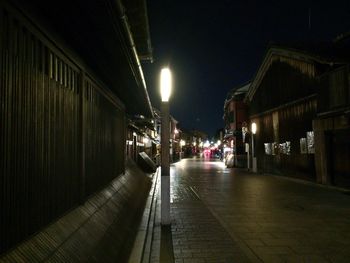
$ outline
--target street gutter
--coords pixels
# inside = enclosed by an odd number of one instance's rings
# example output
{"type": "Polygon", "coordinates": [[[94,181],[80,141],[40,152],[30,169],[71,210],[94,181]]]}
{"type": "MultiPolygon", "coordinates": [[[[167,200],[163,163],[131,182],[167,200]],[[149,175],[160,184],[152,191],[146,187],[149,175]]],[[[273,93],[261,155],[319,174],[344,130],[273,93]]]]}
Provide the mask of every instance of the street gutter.
{"type": "Polygon", "coordinates": [[[159,167],[153,175],[152,182],[152,186],[146,202],[141,222],[139,226],[138,230],[133,246],[132,250],[129,257],[128,263],[150,263],[151,250],[153,239],[153,231],[155,219],[156,205],[156,200],[158,189],[158,183],[160,170],[159,167]]]}

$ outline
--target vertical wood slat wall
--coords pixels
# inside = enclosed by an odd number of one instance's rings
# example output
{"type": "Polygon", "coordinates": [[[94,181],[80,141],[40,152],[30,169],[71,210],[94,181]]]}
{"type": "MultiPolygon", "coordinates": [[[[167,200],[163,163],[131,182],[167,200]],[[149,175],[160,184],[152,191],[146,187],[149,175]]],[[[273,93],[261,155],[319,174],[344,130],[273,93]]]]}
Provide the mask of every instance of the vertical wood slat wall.
{"type": "Polygon", "coordinates": [[[295,174],[309,180],[316,180],[316,177],[314,163],[314,156],[311,154],[301,154],[300,149],[300,138],[306,137],[306,132],[312,130],[312,121],[315,115],[316,117],[317,104],[316,97],[312,97],[310,98],[290,106],[277,109],[273,112],[264,114],[255,120],[259,128],[259,131],[256,135],[256,151],[260,159],[260,167],[264,172],[273,173],[295,174]],[[287,141],[291,142],[291,154],[289,155],[282,154],[274,155],[269,155],[265,154],[264,143],[271,143],[273,142],[282,143],[287,141]],[[274,134],[273,125],[273,113],[278,113],[278,134],[277,139],[274,134]]]}
{"type": "Polygon", "coordinates": [[[312,121],[315,117],[317,112],[317,105],[316,98],[312,97],[318,87],[319,83],[315,77],[311,77],[283,62],[274,62],[268,70],[257,91],[250,106],[251,115],[255,114],[259,114],[256,120],[259,129],[256,135],[256,152],[258,156],[258,166],[260,170],[270,173],[281,173],[295,175],[307,179],[315,180],[315,168],[313,155],[300,154],[299,142],[300,138],[305,137],[307,131],[312,131],[312,121]],[[264,143],[271,143],[273,142],[282,143],[286,141],[291,141],[291,155],[280,154],[276,155],[266,155],[264,149],[264,143]],[[277,130],[274,129],[273,113],[277,113],[278,119],[277,130]],[[284,104],[303,99],[305,99],[296,104],[283,107],[280,107],[284,104]],[[276,130],[278,133],[276,137],[276,130]]]}
{"type": "Polygon", "coordinates": [[[318,112],[324,112],[334,110],[338,108],[345,107],[350,104],[350,88],[349,81],[350,79],[348,66],[344,66],[332,71],[328,72],[324,74],[320,77],[320,86],[319,99],[320,103],[318,105],[318,112]]]}
{"type": "Polygon", "coordinates": [[[124,160],[125,134],[125,122],[123,114],[116,106],[99,92],[99,86],[88,75],[85,79],[84,113],[86,126],[85,141],[85,158],[86,180],[86,194],[90,195],[98,189],[104,186],[119,174],[123,172],[124,160]]]}
{"type": "Polygon", "coordinates": [[[106,98],[101,87],[97,87],[93,78],[80,78],[84,71],[75,64],[73,59],[58,53],[53,45],[48,44],[50,40],[30,30],[26,23],[0,4],[0,254],[35,232],[81,202],[80,193],[85,193],[83,199],[103,186],[124,170],[124,132],[125,128],[124,111],[106,98]],[[81,165],[82,133],[85,138],[86,169],[85,180],[81,179],[81,165]],[[86,97],[82,99],[82,87],[85,88],[86,97]],[[83,117],[86,125],[81,126],[83,117]]]}

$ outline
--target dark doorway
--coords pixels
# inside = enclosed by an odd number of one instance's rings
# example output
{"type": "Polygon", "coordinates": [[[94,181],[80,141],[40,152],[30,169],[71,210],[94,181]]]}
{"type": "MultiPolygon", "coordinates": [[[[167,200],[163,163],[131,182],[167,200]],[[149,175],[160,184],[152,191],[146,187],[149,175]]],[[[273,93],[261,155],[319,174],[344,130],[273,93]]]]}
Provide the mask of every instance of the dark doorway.
{"type": "Polygon", "coordinates": [[[137,136],[134,135],[133,138],[133,160],[136,161],[137,161],[137,136]]]}
{"type": "Polygon", "coordinates": [[[350,129],[344,130],[337,130],[332,133],[331,148],[330,146],[331,151],[329,153],[331,181],[335,186],[350,188],[350,129]]]}

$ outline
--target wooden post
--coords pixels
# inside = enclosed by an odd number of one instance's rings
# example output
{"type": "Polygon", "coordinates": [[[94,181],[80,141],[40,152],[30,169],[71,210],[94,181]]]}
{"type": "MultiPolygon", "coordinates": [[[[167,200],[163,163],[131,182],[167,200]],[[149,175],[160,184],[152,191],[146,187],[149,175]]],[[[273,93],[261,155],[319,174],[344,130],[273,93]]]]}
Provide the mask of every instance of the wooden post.
{"type": "Polygon", "coordinates": [[[85,131],[86,127],[85,112],[85,72],[81,70],[80,80],[79,87],[80,85],[79,100],[79,108],[80,106],[79,113],[79,139],[78,141],[80,153],[80,202],[82,205],[85,201],[86,193],[86,184],[85,163],[85,131]]]}

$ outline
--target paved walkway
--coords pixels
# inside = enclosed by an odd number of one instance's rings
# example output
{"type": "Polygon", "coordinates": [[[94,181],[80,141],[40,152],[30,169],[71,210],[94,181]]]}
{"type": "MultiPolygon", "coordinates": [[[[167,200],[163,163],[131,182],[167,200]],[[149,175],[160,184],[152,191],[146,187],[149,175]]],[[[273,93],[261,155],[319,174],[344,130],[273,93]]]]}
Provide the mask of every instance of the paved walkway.
{"type": "MultiPolygon", "coordinates": [[[[341,192],[312,184],[273,176],[251,174],[243,170],[225,168],[222,162],[197,159],[185,159],[171,167],[171,192],[172,240],[174,260],[165,260],[161,262],[264,262],[349,262],[350,256],[350,196],[341,192]]],[[[157,262],[159,255],[161,233],[158,220],[155,230],[154,243],[151,262],[157,262]]]]}
{"type": "Polygon", "coordinates": [[[249,262],[248,258],[245,255],[234,240],[233,241],[228,232],[224,228],[217,220],[211,212],[195,194],[188,194],[186,199],[182,198],[179,200],[174,199],[171,208],[171,215],[173,219],[172,228],[172,235],[174,251],[175,262],[249,262]]]}

